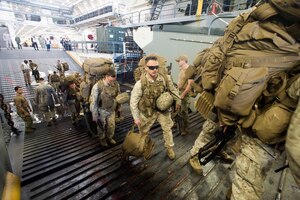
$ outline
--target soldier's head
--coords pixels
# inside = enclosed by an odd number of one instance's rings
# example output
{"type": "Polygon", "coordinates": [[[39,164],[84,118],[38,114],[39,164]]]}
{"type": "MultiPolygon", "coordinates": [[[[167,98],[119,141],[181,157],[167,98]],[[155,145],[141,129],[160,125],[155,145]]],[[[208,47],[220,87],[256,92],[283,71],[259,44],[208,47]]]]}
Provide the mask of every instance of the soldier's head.
{"type": "Polygon", "coordinates": [[[32,60],[29,60],[29,63],[32,63],[32,60]]]}
{"type": "Polygon", "coordinates": [[[24,60],[24,63],[27,64],[28,62],[28,60],[24,60]]]}
{"type": "Polygon", "coordinates": [[[21,86],[16,86],[14,89],[16,93],[21,94],[23,93],[23,90],[21,86]]]}
{"type": "Polygon", "coordinates": [[[69,84],[69,88],[74,89],[76,88],[76,85],[74,81],[70,81],[69,84]]]}
{"type": "Polygon", "coordinates": [[[116,79],[116,73],[114,69],[109,69],[106,74],[105,77],[106,82],[110,83],[115,81],[116,79]]]}
{"type": "Polygon", "coordinates": [[[155,56],[149,56],[145,58],[145,65],[146,63],[145,69],[148,74],[153,78],[156,78],[158,74],[159,62],[157,57],[155,56]]]}
{"type": "Polygon", "coordinates": [[[176,63],[177,61],[179,66],[180,67],[186,64],[187,62],[188,64],[188,57],[185,55],[181,55],[179,56],[175,59],[176,63]]]}
{"type": "Polygon", "coordinates": [[[56,75],[58,73],[55,71],[52,73],[56,75]]]}
{"type": "Polygon", "coordinates": [[[39,81],[39,83],[44,83],[44,78],[40,78],[39,81]]]}

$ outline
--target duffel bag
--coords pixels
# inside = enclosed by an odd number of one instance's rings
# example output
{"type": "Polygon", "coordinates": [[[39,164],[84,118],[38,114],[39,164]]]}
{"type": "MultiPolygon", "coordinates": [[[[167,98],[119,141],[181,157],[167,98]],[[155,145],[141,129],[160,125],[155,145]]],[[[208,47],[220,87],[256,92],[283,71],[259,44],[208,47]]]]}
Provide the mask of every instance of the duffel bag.
{"type": "Polygon", "coordinates": [[[128,156],[143,157],[147,160],[148,159],[151,157],[151,154],[154,148],[154,143],[152,139],[146,134],[138,133],[134,132],[134,126],[133,126],[126,136],[124,141],[122,145],[122,149],[124,154],[128,156]]]}

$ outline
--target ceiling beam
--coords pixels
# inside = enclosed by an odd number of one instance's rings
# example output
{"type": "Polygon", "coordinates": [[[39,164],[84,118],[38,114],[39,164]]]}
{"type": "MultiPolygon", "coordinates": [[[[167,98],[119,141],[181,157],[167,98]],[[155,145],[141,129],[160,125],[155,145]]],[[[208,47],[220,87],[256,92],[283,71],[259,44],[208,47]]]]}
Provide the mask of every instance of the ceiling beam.
{"type": "Polygon", "coordinates": [[[40,3],[36,2],[32,2],[24,0],[5,0],[5,1],[10,3],[23,5],[28,6],[35,7],[48,10],[55,11],[62,13],[63,13],[67,14],[72,15],[73,11],[73,7],[58,6],[47,4],[40,3]]]}

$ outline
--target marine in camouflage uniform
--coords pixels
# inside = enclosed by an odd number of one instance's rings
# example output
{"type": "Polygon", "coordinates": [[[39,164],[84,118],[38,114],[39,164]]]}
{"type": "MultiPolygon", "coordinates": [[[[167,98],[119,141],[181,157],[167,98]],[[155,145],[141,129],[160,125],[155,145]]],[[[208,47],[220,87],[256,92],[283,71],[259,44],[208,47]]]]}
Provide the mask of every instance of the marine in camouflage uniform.
{"type": "Polygon", "coordinates": [[[22,87],[18,86],[17,86],[13,89],[15,89],[16,95],[14,99],[14,101],[16,108],[17,114],[24,120],[25,124],[25,133],[29,133],[33,132],[35,128],[33,125],[33,120],[30,114],[30,113],[32,110],[29,105],[28,101],[26,99],[23,95],[23,91],[22,87]]]}
{"type": "Polygon", "coordinates": [[[143,134],[148,134],[150,129],[155,122],[158,121],[162,128],[163,132],[163,136],[165,143],[164,145],[167,149],[167,155],[172,161],[176,156],[173,150],[174,145],[172,131],[173,121],[172,121],[170,109],[164,112],[159,111],[156,106],[156,100],[163,92],[168,90],[173,93],[173,98],[175,98],[177,103],[176,110],[180,109],[181,101],[178,97],[178,93],[171,80],[167,75],[163,75],[158,73],[159,63],[157,57],[153,56],[149,56],[145,59],[146,63],[145,69],[146,73],[141,76],[141,80],[137,81],[131,93],[130,106],[134,122],[139,128],[140,132],[143,134]],[[145,83],[145,88],[143,88],[144,86],[145,83]]]}
{"type": "Polygon", "coordinates": [[[70,82],[68,88],[65,93],[66,101],[67,102],[65,102],[68,107],[70,112],[71,112],[71,120],[73,125],[75,125],[78,123],[80,114],[80,99],[78,94],[79,90],[74,82],[70,82]]]}
{"type": "Polygon", "coordinates": [[[59,74],[61,77],[65,75],[64,73],[64,69],[63,65],[60,60],[57,60],[56,69],[58,70],[59,74]]]}
{"type": "Polygon", "coordinates": [[[181,100],[181,107],[179,113],[178,112],[179,117],[180,125],[179,127],[181,135],[185,135],[188,133],[189,119],[188,113],[190,104],[189,95],[188,93],[190,89],[187,78],[185,76],[185,72],[189,65],[188,64],[188,60],[187,56],[183,55],[182,55],[175,59],[176,62],[178,62],[179,68],[180,69],[179,74],[177,86],[178,86],[179,93],[181,100]]]}
{"type": "Polygon", "coordinates": [[[31,60],[29,60],[29,65],[32,71],[32,74],[34,77],[37,84],[39,81],[40,75],[39,74],[38,65],[31,60]]]}
{"type": "Polygon", "coordinates": [[[55,124],[57,123],[55,115],[55,102],[58,102],[58,99],[55,91],[53,87],[45,82],[43,78],[40,78],[39,85],[40,86],[37,86],[35,90],[36,96],[36,102],[39,109],[44,115],[47,123],[47,126],[51,126],[53,122],[55,124]]]}
{"type": "Polygon", "coordinates": [[[99,136],[101,146],[108,146],[107,141],[112,145],[116,145],[116,141],[113,138],[115,131],[115,123],[116,109],[117,103],[115,98],[120,92],[120,87],[116,79],[116,74],[114,70],[110,68],[106,74],[104,78],[98,81],[92,88],[90,99],[90,110],[92,113],[93,121],[97,122],[97,132],[99,136]]]}
{"type": "Polygon", "coordinates": [[[59,86],[60,88],[60,77],[55,70],[52,75],[49,76],[49,82],[53,88],[54,88],[56,92],[59,92],[60,91],[59,86]]]}
{"type": "Polygon", "coordinates": [[[295,180],[298,185],[299,188],[300,186],[300,151],[299,147],[300,139],[300,104],[299,98],[300,94],[300,78],[298,78],[291,86],[287,91],[288,95],[293,99],[298,102],[298,104],[290,123],[287,134],[285,147],[286,149],[287,158],[289,162],[289,167],[295,180]]]}

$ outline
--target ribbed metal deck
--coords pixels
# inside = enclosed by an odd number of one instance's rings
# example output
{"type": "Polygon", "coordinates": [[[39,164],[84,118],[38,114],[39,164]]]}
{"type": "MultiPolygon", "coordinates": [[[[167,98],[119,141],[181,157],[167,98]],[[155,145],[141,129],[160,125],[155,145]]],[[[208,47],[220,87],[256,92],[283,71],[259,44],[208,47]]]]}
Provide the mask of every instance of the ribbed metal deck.
{"type": "Polygon", "coordinates": [[[175,161],[170,161],[167,156],[161,132],[160,126],[156,123],[151,130],[150,135],[156,143],[152,158],[147,161],[140,158],[130,157],[130,163],[123,163],[121,158],[122,154],[121,145],[126,134],[132,125],[132,121],[130,117],[126,117],[124,121],[117,125],[116,136],[117,145],[106,149],[99,145],[97,138],[90,138],[84,128],[80,129],[73,127],[69,120],[61,121],[58,125],[48,128],[40,126],[34,134],[25,135],[23,161],[22,186],[29,199],[138,199],[165,199],[184,198],[191,199],[195,198],[204,199],[214,198],[215,195],[224,195],[230,186],[229,181],[228,164],[212,162],[205,167],[205,177],[195,174],[191,169],[187,162],[190,156],[189,150],[197,136],[198,130],[201,129],[202,121],[198,114],[191,114],[191,120],[192,128],[191,133],[183,137],[178,132],[176,128],[174,131],[174,137],[176,157],[175,161]],[[215,192],[216,188],[221,191],[215,192]],[[216,187],[221,184],[223,187],[216,187]]]}

